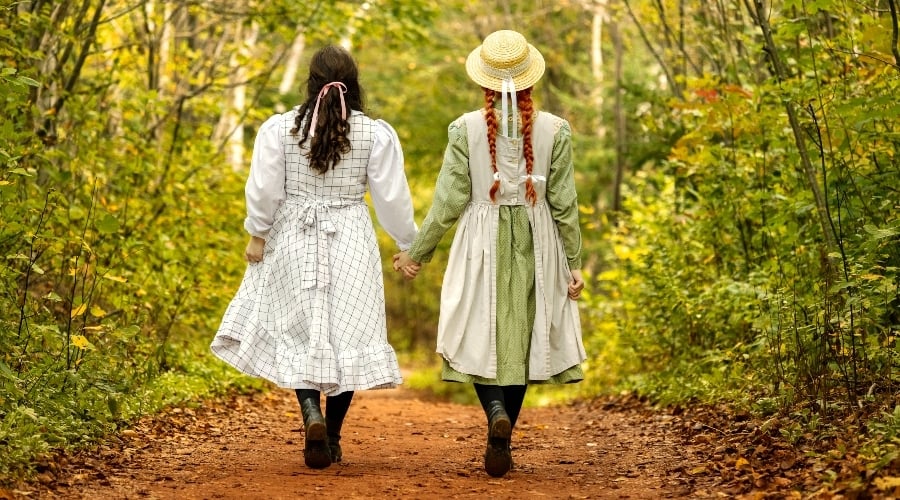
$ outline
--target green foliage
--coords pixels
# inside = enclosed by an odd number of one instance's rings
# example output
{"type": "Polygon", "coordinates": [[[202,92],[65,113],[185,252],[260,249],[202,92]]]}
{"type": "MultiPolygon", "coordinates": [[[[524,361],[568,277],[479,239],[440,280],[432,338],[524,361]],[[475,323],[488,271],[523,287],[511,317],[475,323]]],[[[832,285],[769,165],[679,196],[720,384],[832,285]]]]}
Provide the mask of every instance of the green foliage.
{"type": "MultiPolygon", "coordinates": [[[[640,152],[632,161],[640,167],[625,182],[625,213],[608,236],[614,252],[598,284],[609,302],[598,307],[617,319],[622,356],[637,359],[623,367],[626,384],[663,402],[722,399],[786,411],[796,406],[813,408],[822,415],[874,403],[872,393],[893,392],[897,386],[896,333],[900,319],[895,312],[900,301],[897,250],[900,207],[896,205],[897,134],[895,94],[898,86],[896,68],[885,65],[877,50],[861,58],[844,49],[855,46],[855,37],[883,25],[884,19],[851,10],[837,14],[824,4],[791,6],[765,19],[772,24],[777,57],[790,63],[787,76],[742,57],[743,48],[761,45],[748,19],[732,18],[728,33],[700,6],[694,24],[685,28],[741,41],[730,46],[708,45],[704,52],[665,53],[661,58],[681,90],[673,99],[648,97],[646,108],[661,112],[641,114],[639,144],[668,144],[665,155],[648,163],[640,152]],[[786,116],[793,111],[799,117],[794,125],[786,116]]],[[[637,9],[634,20],[640,22],[659,14],[637,9]]],[[[646,87],[631,82],[628,90],[646,87]]]]}
{"type": "Polygon", "coordinates": [[[872,469],[877,470],[887,467],[900,456],[900,406],[896,406],[883,412],[869,424],[871,438],[863,448],[862,455],[872,463],[872,469]]]}
{"type": "MultiPolygon", "coordinates": [[[[421,1],[384,4],[372,1],[364,13],[357,2],[323,2],[315,13],[321,24],[310,24],[309,10],[294,2],[252,3],[227,12],[208,11],[182,2],[156,3],[122,13],[105,4],[86,2],[82,11],[40,2],[14,4],[0,9],[0,148],[0,377],[0,475],[5,482],[32,473],[36,457],[88,443],[162,407],[239,388],[262,388],[212,358],[207,347],[242,274],[244,172],[225,166],[220,118],[224,115],[223,94],[241,83],[261,100],[288,43],[299,29],[312,40],[341,37],[354,29],[362,34],[403,28],[398,44],[419,38],[433,10],[421,1]],[[171,27],[187,18],[206,29],[175,35],[171,27]],[[253,47],[250,27],[257,27],[263,42],[253,47]]],[[[262,121],[272,109],[252,109],[248,122],[262,121]]]]}
{"type": "Polygon", "coordinates": [[[404,386],[410,389],[421,392],[430,396],[460,404],[479,405],[478,399],[471,384],[443,382],[440,377],[441,369],[439,362],[416,369],[404,377],[404,386]]]}

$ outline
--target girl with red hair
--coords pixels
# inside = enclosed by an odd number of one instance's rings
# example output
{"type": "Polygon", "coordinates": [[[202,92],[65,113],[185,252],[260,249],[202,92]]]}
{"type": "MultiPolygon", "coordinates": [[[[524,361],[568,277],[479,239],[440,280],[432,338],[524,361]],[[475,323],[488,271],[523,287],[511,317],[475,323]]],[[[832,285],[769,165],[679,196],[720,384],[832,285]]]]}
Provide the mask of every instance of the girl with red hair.
{"type": "Polygon", "coordinates": [[[413,279],[423,263],[431,260],[435,248],[448,230],[458,222],[442,286],[437,351],[443,358],[442,378],[446,381],[472,383],[486,415],[489,429],[483,467],[492,477],[504,476],[512,466],[510,440],[529,384],[577,382],[584,378],[580,364],[585,358],[577,301],[584,286],[581,271],[581,237],[573,169],[570,126],[564,119],[533,108],[532,87],[541,78],[545,68],[543,56],[517,32],[505,30],[492,33],[468,57],[466,67],[469,77],[484,89],[485,107],[463,115],[448,126],[449,138],[432,205],[419,233],[408,251],[394,256],[394,269],[413,279]]]}

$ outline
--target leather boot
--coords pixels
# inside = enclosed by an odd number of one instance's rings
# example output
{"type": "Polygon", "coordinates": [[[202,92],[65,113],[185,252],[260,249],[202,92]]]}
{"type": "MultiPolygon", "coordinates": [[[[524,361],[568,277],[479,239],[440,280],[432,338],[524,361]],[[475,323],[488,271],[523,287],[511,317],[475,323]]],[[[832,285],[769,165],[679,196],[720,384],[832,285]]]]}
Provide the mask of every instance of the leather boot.
{"type": "Polygon", "coordinates": [[[335,395],[327,396],[326,401],[326,408],[325,415],[327,430],[328,445],[332,462],[337,463],[342,461],[342,450],[340,444],[342,426],[350,406],[354,393],[353,391],[348,391],[335,395]]]}
{"type": "Polygon", "coordinates": [[[342,421],[326,417],[327,425],[327,441],[332,463],[338,463],[342,461],[342,449],[340,445],[342,421]]]}
{"type": "Polygon", "coordinates": [[[305,398],[300,403],[305,429],[305,436],[304,457],[306,465],[311,468],[320,469],[330,466],[332,462],[330,452],[327,441],[327,433],[325,421],[322,415],[319,401],[313,398],[305,398]]]}
{"type": "Polygon", "coordinates": [[[340,445],[340,436],[328,436],[328,444],[331,460],[334,463],[338,463],[342,461],[342,449],[340,445]]]}
{"type": "Polygon", "coordinates": [[[510,448],[511,433],[512,429],[511,422],[502,402],[498,401],[492,401],[487,405],[488,427],[488,437],[485,455],[485,470],[491,477],[502,477],[510,470],[512,462],[510,448]]]}

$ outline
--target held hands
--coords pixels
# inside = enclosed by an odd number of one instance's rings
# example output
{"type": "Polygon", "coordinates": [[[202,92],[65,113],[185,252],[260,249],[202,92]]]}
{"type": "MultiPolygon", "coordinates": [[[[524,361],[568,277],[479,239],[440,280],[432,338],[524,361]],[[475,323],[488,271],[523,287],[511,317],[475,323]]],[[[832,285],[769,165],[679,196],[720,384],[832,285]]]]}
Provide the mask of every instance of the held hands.
{"type": "Polygon", "coordinates": [[[406,251],[402,251],[393,256],[393,266],[394,270],[402,273],[405,279],[410,280],[415,278],[421,268],[421,264],[412,260],[408,255],[406,251]]]}
{"type": "Polygon", "coordinates": [[[262,262],[265,244],[265,239],[254,236],[252,236],[245,250],[245,260],[250,263],[262,262]]]}
{"type": "MultiPolygon", "coordinates": [[[[421,264],[412,260],[408,255],[406,251],[402,251],[393,256],[393,266],[394,270],[402,273],[405,279],[410,280],[414,279],[421,268],[421,264]]],[[[572,280],[568,286],[568,297],[573,300],[579,300],[585,285],[580,269],[571,270],[572,280]]]]}
{"type": "Polygon", "coordinates": [[[578,300],[582,291],[585,285],[580,268],[575,270],[571,270],[572,280],[568,286],[568,297],[573,300],[578,300]]]}

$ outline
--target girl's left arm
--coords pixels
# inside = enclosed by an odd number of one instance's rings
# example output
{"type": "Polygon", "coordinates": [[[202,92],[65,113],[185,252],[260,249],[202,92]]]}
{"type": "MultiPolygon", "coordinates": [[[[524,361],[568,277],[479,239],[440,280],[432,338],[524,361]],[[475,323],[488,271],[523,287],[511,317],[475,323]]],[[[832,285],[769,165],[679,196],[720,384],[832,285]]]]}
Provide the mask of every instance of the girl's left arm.
{"type": "Polygon", "coordinates": [[[414,212],[409,188],[404,168],[404,158],[399,138],[393,128],[384,120],[376,120],[375,137],[367,170],[369,188],[377,219],[386,232],[393,238],[401,250],[408,250],[416,235],[417,229],[414,219],[414,212]]]}
{"type": "Polygon", "coordinates": [[[571,132],[568,122],[563,121],[554,139],[547,189],[547,199],[551,214],[559,230],[570,269],[576,270],[582,268],[582,238],[579,221],[579,210],[574,178],[574,170],[571,139],[571,132]]]}

